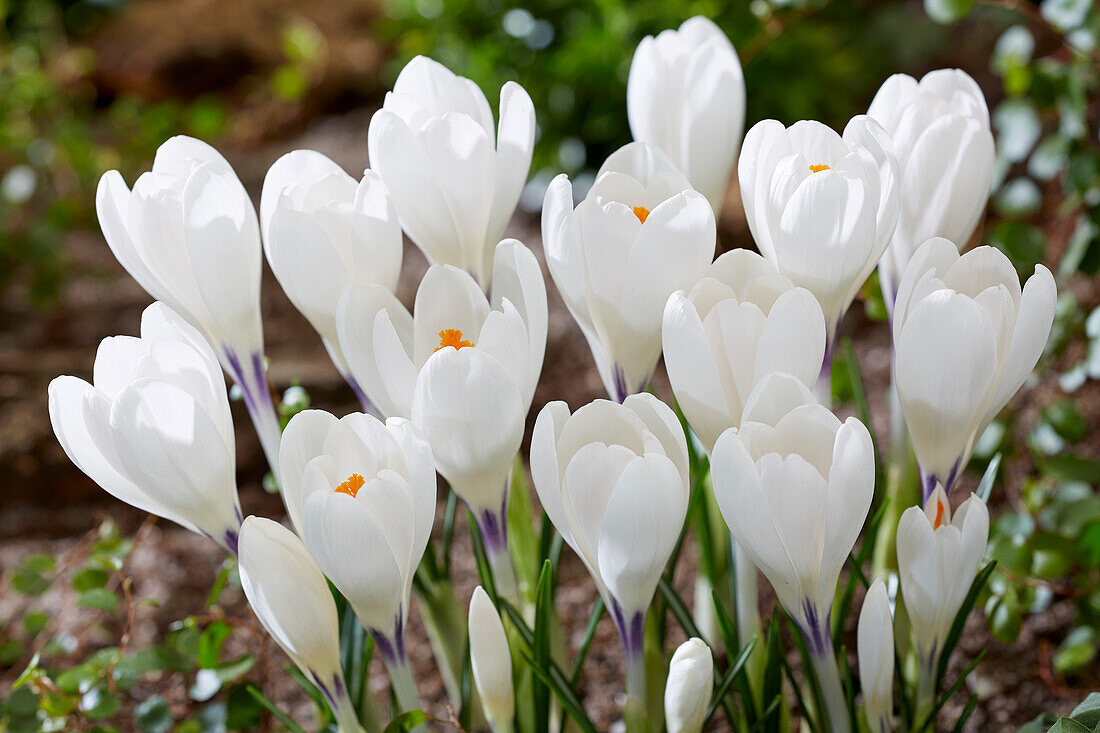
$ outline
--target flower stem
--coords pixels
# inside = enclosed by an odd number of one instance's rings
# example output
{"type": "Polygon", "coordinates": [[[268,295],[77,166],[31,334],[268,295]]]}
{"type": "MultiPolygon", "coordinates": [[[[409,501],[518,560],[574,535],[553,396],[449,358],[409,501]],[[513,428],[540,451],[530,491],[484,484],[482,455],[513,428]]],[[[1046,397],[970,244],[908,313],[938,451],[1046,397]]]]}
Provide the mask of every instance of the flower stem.
{"type": "Polygon", "coordinates": [[[422,707],[410,665],[406,656],[395,660],[385,660],[393,691],[400,710],[406,712],[417,710],[422,707]]]}
{"type": "Polygon", "coordinates": [[[921,725],[931,712],[934,704],[935,692],[934,682],[935,678],[936,658],[935,654],[926,655],[918,644],[916,651],[918,659],[917,690],[915,701],[915,712],[914,721],[917,726],[921,725]]]}
{"type": "Polygon", "coordinates": [[[828,719],[830,733],[850,733],[851,729],[847,700],[841,683],[830,629],[829,614],[821,614],[814,603],[806,599],[803,604],[803,620],[800,624],[807,646],[810,652],[811,662],[818,681],[825,709],[817,712],[820,720],[828,719]]]}
{"type": "Polygon", "coordinates": [[[816,652],[811,655],[812,661],[821,689],[825,710],[821,711],[823,716],[827,715],[832,733],[850,733],[850,722],[847,705],[847,700],[840,680],[839,673],[830,637],[827,631],[825,639],[829,639],[825,649],[820,654],[816,652]]]}
{"type": "Polygon", "coordinates": [[[628,733],[649,733],[651,728],[647,711],[646,698],[647,691],[645,657],[645,611],[625,612],[616,600],[612,599],[609,605],[610,610],[619,632],[623,648],[626,683],[626,701],[624,705],[624,719],[628,733]]]}

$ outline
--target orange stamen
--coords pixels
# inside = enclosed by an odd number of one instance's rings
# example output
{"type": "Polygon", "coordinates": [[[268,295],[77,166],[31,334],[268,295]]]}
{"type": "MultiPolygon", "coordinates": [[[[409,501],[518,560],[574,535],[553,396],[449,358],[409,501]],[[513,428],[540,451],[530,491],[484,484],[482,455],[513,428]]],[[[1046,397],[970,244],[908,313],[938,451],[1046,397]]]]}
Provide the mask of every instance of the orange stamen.
{"type": "Polygon", "coordinates": [[[942,500],[937,500],[936,514],[933,526],[934,530],[939,528],[942,524],[945,510],[944,504],[942,500]]]}
{"type": "Polygon", "coordinates": [[[830,166],[823,164],[819,165],[808,165],[811,172],[815,173],[830,169],[830,166]]]}
{"type": "Polygon", "coordinates": [[[463,334],[461,330],[457,329],[444,329],[439,332],[440,344],[435,351],[448,347],[459,349],[466,347],[472,347],[475,345],[470,341],[463,339],[463,334]]]}
{"type": "Polygon", "coordinates": [[[647,218],[650,213],[650,210],[642,206],[636,206],[632,208],[633,212],[640,222],[644,224],[647,218]]]}
{"type": "Polygon", "coordinates": [[[343,493],[355,498],[358,492],[363,486],[365,482],[364,478],[360,475],[356,473],[351,475],[343,482],[336,487],[335,493],[343,493]]]}

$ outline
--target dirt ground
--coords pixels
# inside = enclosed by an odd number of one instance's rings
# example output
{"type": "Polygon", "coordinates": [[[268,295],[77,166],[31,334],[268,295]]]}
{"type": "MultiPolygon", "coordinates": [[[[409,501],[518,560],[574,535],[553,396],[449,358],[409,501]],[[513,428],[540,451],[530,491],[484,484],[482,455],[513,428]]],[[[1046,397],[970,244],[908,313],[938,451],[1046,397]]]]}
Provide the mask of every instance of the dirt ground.
{"type": "MultiPolygon", "coordinates": [[[[52,377],[64,373],[90,378],[96,346],[106,335],[137,332],[140,314],[150,299],[117,264],[98,233],[74,232],[66,243],[73,273],[58,303],[44,312],[27,310],[17,292],[9,292],[0,306],[0,495],[0,636],[15,632],[26,601],[7,590],[7,576],[29,552],[47,552],[63,557],[108,514],[133,533],[146,517],[107,496],[68,462],[49,429],[45,388],[52,377]]],[[[1065,714],[1099,681],[1096,674],[1072,681],[1060,679],[1050,670],[1051,653],[1069,629],[1073,612],[1069,600],[1057,600],[1046,613],[1026,620],[1019,641],[1007,647],[992,639],[979,612],[971,618],[953,665],[957,673],[981,648],[988,654],[971,679],[971,690],[981,698],[967,731],[1009,731],[1045,710],[1065,714]]],[[[127,567],[135,600],[154,599],[158,604],[138,606],[131,645],[161,640],[171,622],[205,611],[205,600],[223,559],[213,544],[163,521],[146,527],[127,567]]],[[[356,103],[354,110],[301,123],[275,113],[270,136],[238,135],[223,150],[257,200],[264,172],[277,157],[294,148],[312,148],[327,154],[353,173],[366,168],[366,133],[371,107],[356,103]]],[[[343,414],[356,408],[352,395],[329,362],[317,336],[287,300],[265,264],[263,310],[271,383],[279,392],[297,380],[308,389],[315,406],[343,414]]],[[[586,344],[547,276],[551,315],[545,365],[527,426],[547,400],[564,399],[574,408],[604,395],[586,344]]],[[[605,616],[586,664],[581,685],[588,711],[600,729],[607,730],[619,714],[622,679],[617,634],[605,616]]],[[[867,321],[857,303],[846,320],[843,331],[852,336],[870,394],[875,428],[880,439],[888,433],[885,404],[890,359],[887,327],[867,321]]],[[[285,516],[279,499],[260,488],[265,462],[242,405],[235,403],[240,491],[245,512],[277,518],[285,516]]],[[[245,634],[230,642],[257,654],[263,661],[251,674],[277,702],[307,723],[309,704],[281,671],[286,657],[262,634],[245,634]]],[[[572,651],[579,645],[597,590],[572,552],[564,550],[557,604],[572,651]]],[[[54,590],[36,601],[57,627],[74,633],[81,644],[72,659],[117,638],[123,619],[118,617],[100,629],[88,626],[94,612],[77,607],[71,594],[54,590]]],[[[448,717],[445,697],[414,602],[409,644],[422,696],[433,716],[448,717]]],[[[172,74],[140,56],[141,47],[105,66],[105,83],[170,95],[161,85],[172,74]],[[108,71],[126,68],[143,70],[136,81],[108,71]]],[[[1039,408],[1059,395],[1053,380],[1045,379],[1013,402],[1019,439],[1034,422],[1039,408]]],[[[188,679],[168,674],[142,682],[133,692],[138,699],[156,693],[165,697],[178,715],[186,712],[188,679]]],[[[452,553],[460,599],[467,601],[477,576],[468,538],[461,527],[452,553]]],[[[737,200],[731,200],[719,231],[721,248],[752,246],[737,200]]],[[[1021,457],[1009,462],[993,508],[1016,502],[1031,465],[1021,457]]],[[[427,263],[407,242],[400,298],[409,305],[427,263]]],[[[1100,425],[1100,388],[1092,382],[1074,394],[1093,436],[1100,425]]],[[[542,256],[537,220],[520,213],[508,230],[542,256]]],[[[225,613],[255,627],[238,587],[228,589],[222,599],[225,613]]],[[[380,62],[377,48],[349,43],[339,52],[374,70],[380,62]]],[[[677,568],[677,584],[689,599],[694,555],[689,547],[677,568]]],[[[387,683],[379,661],[375,659],[370,686],[381,696],[387,683]]],[[[27,660],[0,671],[0,693],[7,689],[27,660]]],[[[1056,261],[1067,232],[1051,232],[1050,258],[1056,261]]],[[[660,398],[671,399],[666,380],[660,368],[653,387],[660,398]]],[[[962,706],[954,703],[941,715],[941,726],[951,727],[962,706]]],[[[196,58],[232,58],[225,44],[196,58]]],[[[761,580],[762,607],[770,613],[772,594],[761,580]]],[[[266,51],[245,50],[256,57],[248,64],[263,65],[266,51]]],[[[372,81],[360,90],[363,99],[378,92],[372,81]]],[[[124,711],[117,723],[126,731],[131,717],[124,711]]],[[[1093,438],[1089,453],[1100,454],[1100,442],[1093,438]]],[[[357,21],[334,15],[334,25],[357,21]]],[[[104,49],[117,45],[107,34],[104,49]]],[[[1095,304],[1096,291],[1085,298],[1095,304]]]]}

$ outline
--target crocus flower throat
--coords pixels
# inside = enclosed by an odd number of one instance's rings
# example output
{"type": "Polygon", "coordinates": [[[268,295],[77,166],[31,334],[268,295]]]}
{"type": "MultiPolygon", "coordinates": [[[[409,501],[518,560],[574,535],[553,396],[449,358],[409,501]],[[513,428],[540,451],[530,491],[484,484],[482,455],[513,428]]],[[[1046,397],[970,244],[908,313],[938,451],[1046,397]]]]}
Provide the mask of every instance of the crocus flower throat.
{"type": "Polygon", "coordinates": [[[473,347],[474,343],[463,338],[463,332],[458,329],[444,329],[439,332],[440,344],[435,350],[435,352],[447,347],[452,347],[456,349],[460,349],[466,347],[473,347]]]}
{"type": "Polygon", "coordinates": [[[335,493],[343,493],[355,498],[358,492],[363,486],[365,482],[364,478],[360,474],[354,473],[335,488],[335,493]]]}

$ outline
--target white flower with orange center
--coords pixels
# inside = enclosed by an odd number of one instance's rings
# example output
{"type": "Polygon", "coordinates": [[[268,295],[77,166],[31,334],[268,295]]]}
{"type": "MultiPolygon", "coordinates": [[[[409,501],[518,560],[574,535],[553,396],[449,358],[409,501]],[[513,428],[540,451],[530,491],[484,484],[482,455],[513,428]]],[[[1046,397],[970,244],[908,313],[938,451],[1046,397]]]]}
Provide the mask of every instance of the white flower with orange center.
{"type": "Polygon", "coordinates": [[[537,260],[519,241],[507,239],[498,245],[494,258],[492,304],[470,274],[451,265],[433,265],[423,277],[411,315],[389,290],[376,285],[352,285],[344,292],[336,319],[340,342],[354,376],[383,414],[410,418],[432,448],[438,470],[477,516],[491,558],[504,551],[504,511],[512,463],[520,445],[525,420],[541,370],[546,341],[547,307],[545,287],[537,260]]]}
{"type": "Polygon", "coordinates": [[[889,242],[898,217],[898,166],[888,134],[877,122],[863,115],[851,119],[842,136],[817,121],[801,121],[787,128],[775,119],[758,122],[746,135],[738,165],[739,181],[748,224],[761,253],[796,285],[807,289],[818,299],[825,317],[830,348],[841,318],[876,265],[889,242]]]}
{"type": "Polygon", "coordinates": [[[897,556],[901,592],[913,632],[919,664],[919,690],[924,699],[931,695],[939,657],[950,628],[976,576],[986,549],[989,527],[988,510],[981,498],[973,494],[952,513],[947,495],[940,487],[928,497],[923,509],[919,506],[909,507],[900,518],[897,536],[897,556]]]}
{"type": "Polygon", "coordinates": [[[284,433],[281,449],[284,500],[293,524],[326,575],[348,600],[361,622],[374,639],[405,709],[418,707],[405,647],[405,633],[413,576],[427,545],[434,517],[437,484],[431,450],[406,419],[392,418],[385,423],[358,412],[339,419],[324,411],[308,410],[293,416],[284,433]]]}
{"type": "Polygon", "coordinates": [[[569,310],[586,337],[608,395],[619,402],[645,388],[660,356],[662,315],[666,301],[674,291],[690,288],[704,273],[713,256],[716,239],[715,218],[705,197],[695,191],[662,151],[646,143],[630,143],[609,156],[584,200],[574,208],[572,186],[564,173],[553,180],[546,193],[542,218],[543,243],[550,272],[569,310]]]}

